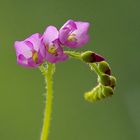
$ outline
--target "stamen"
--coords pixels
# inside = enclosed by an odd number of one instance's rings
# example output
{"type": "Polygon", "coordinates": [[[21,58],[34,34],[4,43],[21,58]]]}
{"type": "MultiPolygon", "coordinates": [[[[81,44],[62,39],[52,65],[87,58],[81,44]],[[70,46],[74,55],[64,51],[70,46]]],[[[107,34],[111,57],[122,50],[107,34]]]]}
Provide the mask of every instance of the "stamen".
{"type": "Polygon", "coordinates": [[[48,52],[52,54],[57,56],[57,51],[56,47],[52,45],[53,46],[49,46],[47,50],[48,52]]]}
{"type": "Polygon", "coordinates": [[[33,52],[32,58],[35,63],[37,63],[38,59],[38,55],[37,52],[33,52]]]}
{"type": "Polygon", "coordinates": [[[74,37],[77,35],[73,34],[70,34],[67,39],[69,41],[76,41],[78,40],[74,37]]]}

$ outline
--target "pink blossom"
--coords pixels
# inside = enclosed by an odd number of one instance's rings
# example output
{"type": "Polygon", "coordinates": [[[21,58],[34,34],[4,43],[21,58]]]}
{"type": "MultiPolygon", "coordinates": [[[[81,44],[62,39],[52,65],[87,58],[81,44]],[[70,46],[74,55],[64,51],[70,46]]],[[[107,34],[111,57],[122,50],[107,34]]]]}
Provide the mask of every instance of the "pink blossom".
{"type": "Polygon", "coordinates": [[[62,44],[70,48],[77,48],[81,47],[86,44],[89,40],[88,30],[90,25],[88,22],[84,22],[78,21],[68,20],[61,28],[59,31],[59,39],[62,44]]]}
{"type": "Polygon", "coordinates": [[[37,34],[34,34],[29,37],[23,41],[16,41],[14,45],[16,52],[17,60],[18,64],[19,64],[26,67],[37,67],[41,64],[43,63],[45,55],[45,49],[42,43],[41,42],[41,35],[39,33],[35,33],[37,34]]]}
{"type": "Polygon", "coordinates": [[[53,63],[62,62],[60,61],[65,61],[68,57],[63,51],[63,47],[60,43],[59,39],[58,38],[58,34],[59,34],[57,29],[55,28],[57,27],[52,26],[48,26],[45,31],[42,37],[42,41],[44,45],[46,50],[45,53],[46,51],[45,59],[50,62],[53,63]]]}

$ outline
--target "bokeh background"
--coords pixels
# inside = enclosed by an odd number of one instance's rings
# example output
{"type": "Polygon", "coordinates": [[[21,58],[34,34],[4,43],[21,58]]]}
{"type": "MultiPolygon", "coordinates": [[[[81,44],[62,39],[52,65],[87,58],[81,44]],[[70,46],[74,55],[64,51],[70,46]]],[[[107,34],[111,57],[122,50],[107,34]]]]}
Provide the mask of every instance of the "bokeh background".
{"type": "Polygon", "coordinates": [[[85,65],[75,60],[69,60],[65,62],[57,64],[57,68],[54,78],[54,98],[51,131],[49,136],[49,140],[140,140],[140,76],[139,72],[140,68],[139,56],[140,52],[140,0],[69,0],[71,1],[62,0],[0,0],[0,140],[39,140],[42,124],[45,101],[44,93],[45,91],[43,78],[38,69],[26,69],[16,64],[16,58],[13,46],[15,40],[22,40],[34,33],[38,32],[42,33],[49,24],[54,25],[59,28],[69,19],[87,21],[91,23],[90,32],[91,40],[86,46],[76,51],[89,50],[93,50],[105,56],[112,67],[113,73],[117,78],[117,88],[113,97],[97,103],[91,104],[85,101],[83,97],[83,93],[91,89],[96,83],[96,75],[90,72],[89,68],[85,65]]]}

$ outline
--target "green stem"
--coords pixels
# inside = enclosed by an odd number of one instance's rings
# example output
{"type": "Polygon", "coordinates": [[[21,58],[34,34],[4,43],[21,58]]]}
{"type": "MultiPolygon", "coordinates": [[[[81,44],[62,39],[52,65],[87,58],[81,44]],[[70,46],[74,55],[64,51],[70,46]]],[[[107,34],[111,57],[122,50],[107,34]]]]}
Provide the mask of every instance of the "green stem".
{"type": "Polygon", "coordinates": [[[50,63],[48,63],[47,68],[47,69],[43,66],[40,67],[41,71],[45,77],[46,87],[47,92],[46,93],[46,105],[44,115],[44,117],[42,131],[40,140],[48,140],[48,136],[49,132],[50,124],[51,119],[52,107],[53,91],[53,76],[55,65],[54,65],[50,63]]]}
{"type": "Polygon", "coordinates": [[[65,53],[69,55],[70,57],[74,57],[72,58],[83,60],[81,58],[81,54],[79,52],[69,51],[65,51],[65,53]]]}
{"type": "MultiPolygon", "coordinates": [[[[66,51],[64,52],[73,58],[78,59],[82,61],[83,61],[81,57],[81,53],[72,51],[66,51]]],[[[89,65],[91,68],[92,71],[93,69],[100,78],[102,74],[99,70],[96,63],[89,63],[89,65]]]]}
{"type": "Polygon", "coordinates": [[[102,74],[98,68],[96,63],[91,63],[93,64],[89,64],[91,68],[92,71],[93,69],[100,78],[102,76],[102,74]]]}

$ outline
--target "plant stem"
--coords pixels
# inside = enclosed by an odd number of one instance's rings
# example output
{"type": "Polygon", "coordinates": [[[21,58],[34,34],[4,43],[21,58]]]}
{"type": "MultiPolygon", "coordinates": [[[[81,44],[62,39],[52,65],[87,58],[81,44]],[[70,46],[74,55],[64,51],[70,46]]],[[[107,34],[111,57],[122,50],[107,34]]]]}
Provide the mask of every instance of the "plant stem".
{"type": "Polygon", "coordinates": [[[81,61],[81,54],[79,52],[69,51],[65,51],[65,53],[72,57],[76,59],[80,59],[81,61]]]}
{"type": "Polygon", "coordinates": [[[47,69],[42,66],[40,68],[42,72],[45,77],[46,87],[47,92],[46,93],[46,103],[44,115],[43,125],[42,129],[41,136],[40,140],[48,140],[48,137],[50,125],[51,118],[52,108],[53,90],[53,75],[55,67],[55,65],[50,63],[48,63],[47,68],[47,69]]]}
{"type": "Polygon", "coordinates": [[[100,78],[102,76],[102,74],[98,68],[96,63],[91,63],[93,64],[89,64],[91,68],[92,71],[93,69],[100,78]]]}
{"type": "MultiPolygon", "coordinates": [[[[64,52],[73,58],[78,59],[82,61],[83,61],[81,57],[81,53],[72,51],[66,51],[64,52]]],[[[92,71],[93,69],[100,78],[102,76],[102,74],[98,68],[96,63],[89,63],[89,65],[91,68],[92,71]]]]}

